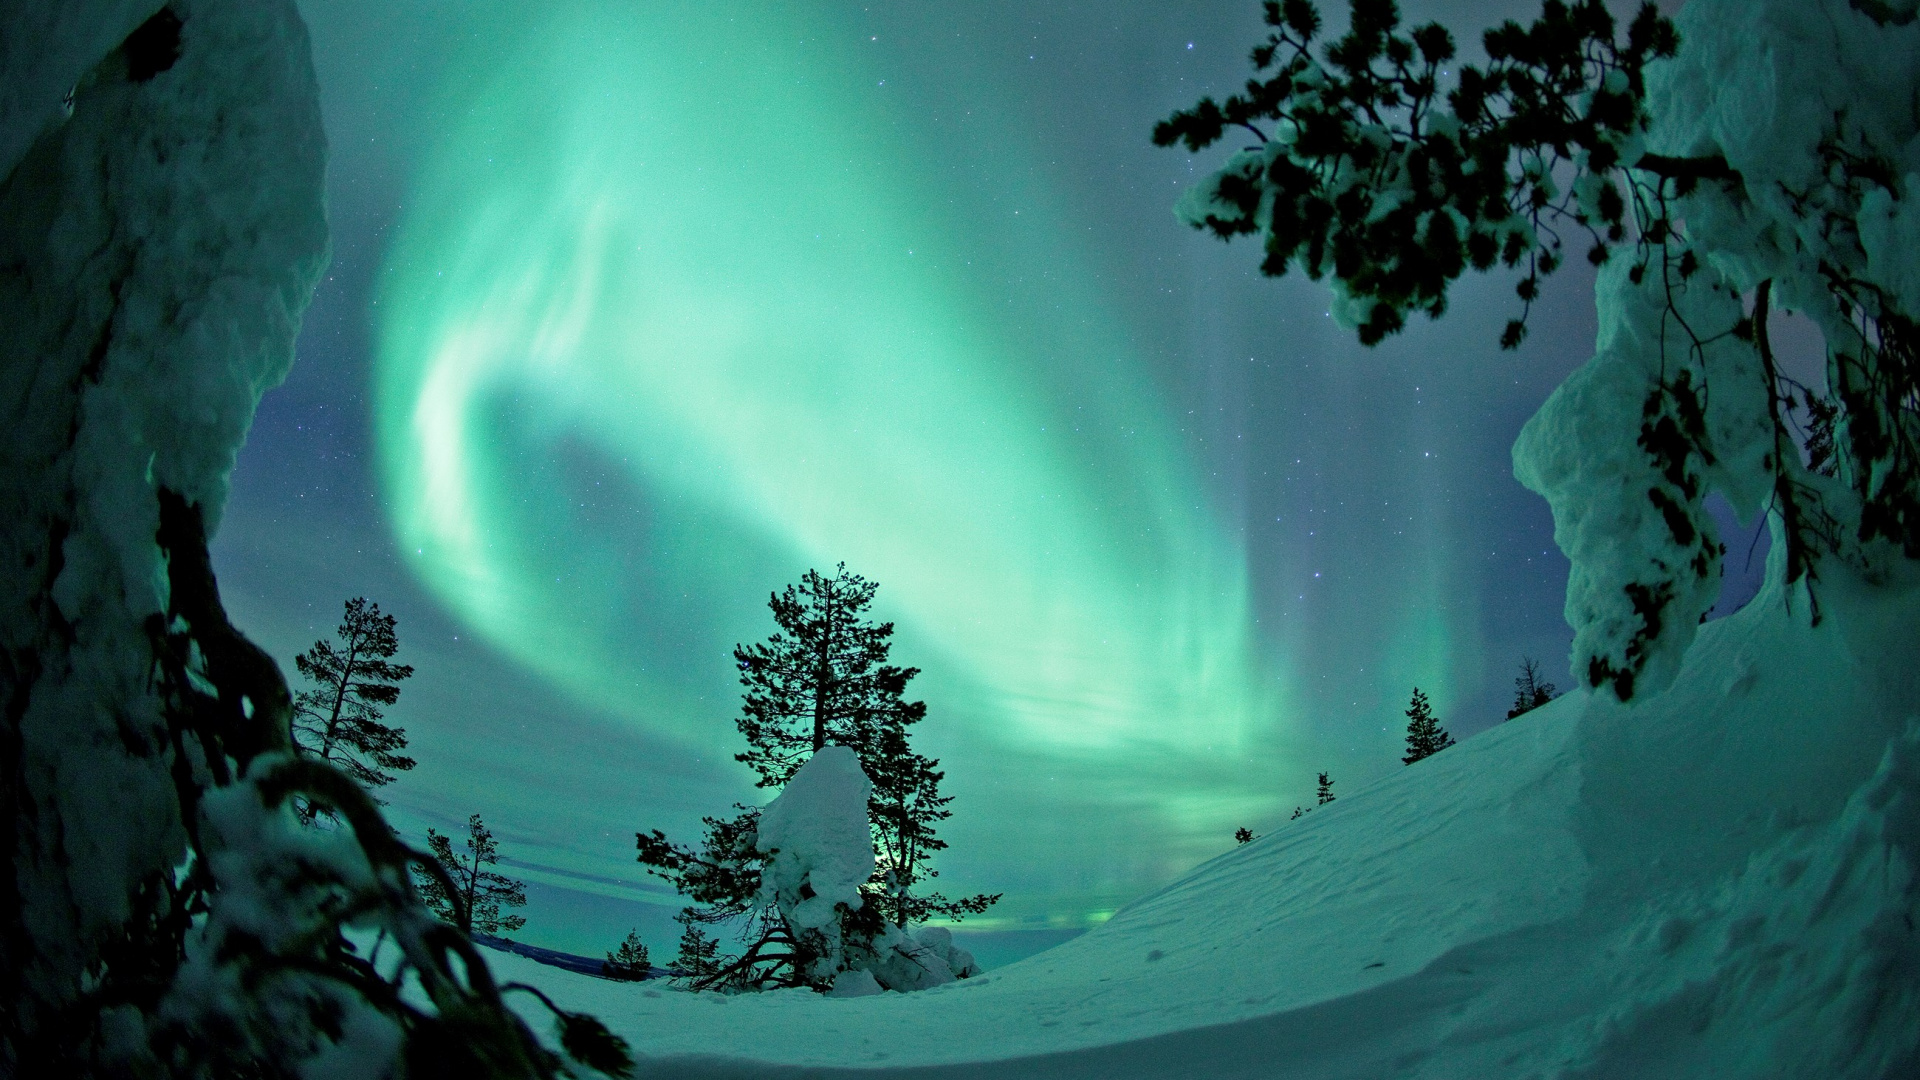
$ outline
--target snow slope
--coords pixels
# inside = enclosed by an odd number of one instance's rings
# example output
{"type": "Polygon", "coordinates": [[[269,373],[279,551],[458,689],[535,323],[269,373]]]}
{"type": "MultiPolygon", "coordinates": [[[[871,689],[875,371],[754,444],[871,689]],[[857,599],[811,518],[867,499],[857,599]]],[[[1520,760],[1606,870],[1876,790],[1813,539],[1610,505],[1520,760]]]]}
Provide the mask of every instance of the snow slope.
{"type": "Polygon", "coordinates": [[[800,991],[729,998],[599,982],[503,956],[497,974],[539,984],[565,1006],[595,1012],[645,1055],[640,1075],[725,1077],[839,1074],[983,1077],[1892,1077],[1920,1072],[1920,936],[1914,929],[1920,844],[1919,586],[1863,587],[1836,580],[1823,587],[1823,624],[1808,626],[1806,598],[1772,586],[1738,615],[1704,627],[1670,691],[1627,707],[1605,694],[1573,694],[1282,827],[1126,908],[1101,928],[1011,967],[924,993],[835,1000],[800,991]]]}

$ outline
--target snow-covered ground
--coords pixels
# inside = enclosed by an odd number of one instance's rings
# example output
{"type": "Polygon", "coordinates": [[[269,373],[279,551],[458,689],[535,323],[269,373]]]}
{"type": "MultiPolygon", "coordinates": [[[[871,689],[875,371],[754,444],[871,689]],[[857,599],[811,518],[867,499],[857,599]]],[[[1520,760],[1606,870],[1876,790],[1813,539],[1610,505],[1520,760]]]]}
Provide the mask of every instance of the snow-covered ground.
{"type": "Polygon", "coordinates": [[[1769,588],[1740,614],[1704,627],[1672,689],[1628,707],[1606,694],[1572,694],[1217,857],[1088,934],[1005,969],[919,994],[836,1000],[801,990],[731,997],[588,979],[508,955],[492,959],[499,977],[538,984],[564,1006],[594,1012],[634,1044],[645,1076],[773,1076],[831,1072],[998,1077],[1799,1077],[1920,1075],[1920,934],[1916,934],[1916,850],[1920,850],[1920,587],[1864,589],[1832,580],[1820,595],[1826,620],[1809,628],[1805,595],[1769,588]]]}

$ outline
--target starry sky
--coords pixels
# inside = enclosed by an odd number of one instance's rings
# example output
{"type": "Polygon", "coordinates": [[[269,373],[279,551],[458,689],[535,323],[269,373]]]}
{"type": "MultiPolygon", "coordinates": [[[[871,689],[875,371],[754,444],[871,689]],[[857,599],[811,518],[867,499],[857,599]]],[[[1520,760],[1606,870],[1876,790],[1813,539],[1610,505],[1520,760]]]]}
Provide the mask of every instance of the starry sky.
{"type": "MultiPolygon", "coordinates": [[[[1508,450],[1522,422],[1591,350],[1591,277],[1572,269],[1553,279],[1518,353],[1493,347],[1514,306],[1506,277],[1463,282],[1450,315],[1368,351],[1332,324],[1320,285],[1259,277],[1254,245],[1223,245],[1174,222],[1173,200],[1221,157],[1151,147],[1154,120],[1243,79],[1259,11],[1248,3],[637,4],[622,0],[307,2],[329,138],[333,262],[308,315],[291,378],[263,400],[214,552],[231,615],[286,667],[361,594],[395,615],[411,679],[393,711],[421,765],[382,793],[409,837],[482,813],[531,894],[523,940],[578,952],[604,952],[633,926],[666,958],[677,901],[633,863],[633,832],[657,827],[691,840],[702,816],[763,796],[736,762],[734,645],[770,634],[769,592],[838,561],[871,578],[930,714],[916,737],[948,769],[943,888],[1006,894],[968,939],[992,963],[1080,930],[1230,846],[1237,825],[1264,832],[1310,801],[1320,769],[1348,794],[1400,767],[1406,699],[1418,685],[1459,738],[1499,722],[1523,654],[1565,686],[1564,562],[1546,506],[1511,479],[1508,450]]],[[[1411,18],[1443,18],[1467,41],[1526,3],[1407,5],[1411,18]]],[[[1728,571],[1750,592],[1739,531],[1728,571]]]]}

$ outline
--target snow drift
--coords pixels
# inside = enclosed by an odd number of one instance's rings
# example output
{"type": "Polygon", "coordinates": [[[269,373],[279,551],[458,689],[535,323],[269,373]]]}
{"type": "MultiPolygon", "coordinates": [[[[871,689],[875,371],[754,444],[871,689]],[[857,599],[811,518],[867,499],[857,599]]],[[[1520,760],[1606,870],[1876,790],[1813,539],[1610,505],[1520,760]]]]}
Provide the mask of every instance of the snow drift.
{"type": "Polygon", "coordinates": [[[1829,584],[1823,624],[1808,626],[1805,597],[1784,592],[1776,581],[1739,614],[1704,627],[1667,693],[1628,706],[1603,693],[1575,693],[1365,788],[1208,863],[1082,937],[1010,967],[924,993],[837,1000],[802,991],[740,996],[690,995],[597,982],[503,957],[501,974],[539,983],[566,1006],[596,1013],[646,1055],[641,1075],[690,1077],[861,1076],[1217,1078],[1747,1077],[1900,1078],[1920,1066],[1920,673],[1920,582],[1829,584]]]}

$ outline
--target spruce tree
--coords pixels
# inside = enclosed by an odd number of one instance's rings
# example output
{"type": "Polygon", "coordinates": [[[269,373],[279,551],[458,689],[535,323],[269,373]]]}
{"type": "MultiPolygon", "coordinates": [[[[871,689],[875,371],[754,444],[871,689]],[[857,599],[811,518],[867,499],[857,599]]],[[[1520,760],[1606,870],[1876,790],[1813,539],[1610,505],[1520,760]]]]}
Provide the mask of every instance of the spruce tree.
{"type": "Polygon", "coordinates": [[[1553,683],[1540,680],[1539,664],[1531,658],[1523,657],[1520,676],[1515,679],[1515,701],[1506,718],[1510,720],[1549,702],[1556,697],[1556,689],[1553,683]]]}
{"type": "Polygon", "coordinates": [[[1323,771],[1318,773],[1317,805],[1324,805],[1335,800],[1336,796],[1331,792],[1333,783],[1328,772],[1323,771]]]}
{"type": "Polygon", "coordinates": [[[464,853],[454,852],[450,837],[428,829],[428,850],[445,871],[453,886],[451,894],[432,876],[415,869],[415,886],[422,900],[437,917],[459,928],[463,933],[495,935],[520,929],[525,925],[524,917],[503,913],[501,909],[525,906],[527,900],[522,882],[484,868],[499,863],[497,843],[477,812],[469,818],[464,853]]]}
{"type": "Polygon", "coordinates": [[[345,602],[345,611],[335,641],[321,640],[295,659],[296,669],[312,686],[294,696],[291,728],[294,742],[304,753],[336,765],[369,791],[393,782],[395,773],[413,769],[415,760],[401,753],[408,741],[403,728],[385,723],[383,708],[393,706],[400,692],[399,683],[414,674],[412,666],[390,663],[398,648],[394,617],[380,612],[378,605],[358,596],[345,602]]]}
{"type": "Polygon", "coordinates": [[[1407,743],[1407,752],[1402,761],[1409,765],[1454,745],[1454,739],[1438,723],[1432,714],[1427,696],[1419,689],[1415,688],[1406,714],[1409,719],[1406,739],[1407,743]]]}

